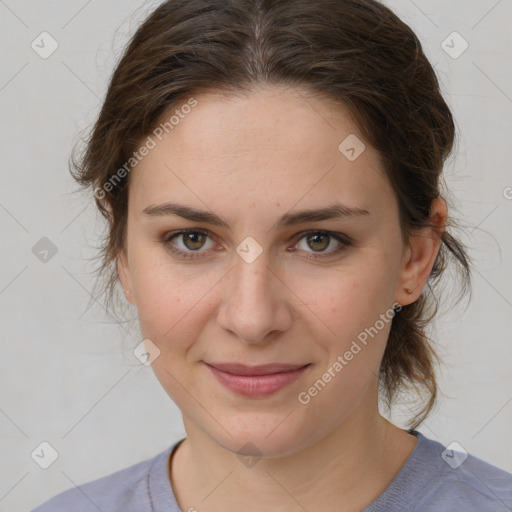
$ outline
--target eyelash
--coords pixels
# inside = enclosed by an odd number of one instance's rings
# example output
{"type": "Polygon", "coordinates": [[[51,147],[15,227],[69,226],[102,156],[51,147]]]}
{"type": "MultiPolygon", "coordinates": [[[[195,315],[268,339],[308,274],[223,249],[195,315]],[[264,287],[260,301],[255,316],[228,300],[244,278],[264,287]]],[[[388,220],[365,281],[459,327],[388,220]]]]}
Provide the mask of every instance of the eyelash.
{"type": "MultiPolygon", "coordinates": [[[[322,230],[310,230],[300,233],[300,239],[299,237],[297,244],[308,235],[313,234],[317,234],[326,235],[333,238],[341,244],[338,248],[328,252],[324,252],[307,256],[308,259],[323,259],[330,258],[340,253],[352,245],[351,239],[345,235],[322,230]]],[[[205,251],[185,251],[178,249],[175,245],[171,243],[171,239],[181,235],[193,233],[205,235],[211,238],[209,231],[201,229],[186,229],[166,234],[160,241],[164,247],[172,253],[176,254],[180,257],[188,259],[196,259],[202,257],[198,254],[205,251]]]]}

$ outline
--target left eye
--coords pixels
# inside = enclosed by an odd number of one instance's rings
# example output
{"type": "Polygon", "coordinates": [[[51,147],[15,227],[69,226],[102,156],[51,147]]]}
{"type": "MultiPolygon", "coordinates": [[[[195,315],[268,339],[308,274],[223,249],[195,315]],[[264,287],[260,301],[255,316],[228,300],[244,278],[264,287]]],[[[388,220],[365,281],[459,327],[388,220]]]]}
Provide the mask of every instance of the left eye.
{"type": "MultiPolygon", "coordinates": [[[[296,250],[302,240],[304,240],[308,247],[314,249],[307,258],[324,258],[335,255],[342,251],[347,247],[351,245],[351,240],[345,235],[323,231],[316,230],[302,233],[298,243],[293,247],[292,251],[296,250]],[[325,250],[330,246],[333,239],[338,242],[338,247],[329,251],[325,250]]],[[[162,243],[170,252],[184,258],[198,258],[203,251],[199,251],[204,247],[205,241],[209,238],[209,232],[204,230],[192,229],[169,233],[163,237],[162,243]],[[176,238],[182,242],[183,249],[171,241],[176,238]]],[[[216,244],[212,241],[213,246],[216,244]]]]}
{"type": "Polygon", "coordinates": [[[304,234],[297,245],[299,246],[301,240],[304,240],[308,247],[315,249],[310,257],[314,258],[331,256],[340,252],[350,244],[349,240],[337,234],[321,231],[311,231],[304,234]],[[332,240],[334,240],[338,243],[338,247],[329,251],[325,251],[331,244],[332,240]]]}

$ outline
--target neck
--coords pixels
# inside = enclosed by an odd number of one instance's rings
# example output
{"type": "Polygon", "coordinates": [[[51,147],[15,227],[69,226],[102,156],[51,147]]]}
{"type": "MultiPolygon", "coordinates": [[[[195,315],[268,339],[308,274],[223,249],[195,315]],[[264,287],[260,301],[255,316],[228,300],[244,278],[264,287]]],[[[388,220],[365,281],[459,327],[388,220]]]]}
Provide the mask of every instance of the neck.
{"type": "Polygon", "coordinates": [[[371,503],[392,481],[416,446],[416,438],[395,426],[381,416],[376,407],[357,410],[337,428],[319,440],[302,449],[282,457],[259,459],[256,464],[246,466],[242,464],[237,454],[225,449],[192,422],[184,418],[188,438],[179,446],[174,456],[170,472],[171,484],[178,503],[183,510],[199,510],[203,512],[222,510],[226,512],[243,510],[250,511],[271,510],[276,511],[333,510],[345,512],[361,510],[371,503]]]}

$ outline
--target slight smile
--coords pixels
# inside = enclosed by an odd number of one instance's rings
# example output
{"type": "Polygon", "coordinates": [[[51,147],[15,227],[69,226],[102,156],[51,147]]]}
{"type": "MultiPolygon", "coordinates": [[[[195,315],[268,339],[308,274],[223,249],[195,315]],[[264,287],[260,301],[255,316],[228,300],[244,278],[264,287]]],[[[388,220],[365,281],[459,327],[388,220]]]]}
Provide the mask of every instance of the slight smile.
{"type": "Polygon", "coordinates": [[[233,391],[241,395],[252,397],[258,397],[267,396],[277,392],[298,379],[306,370],[312,364],[284,364],[276,363],[252,366],[248,366],[237,363],[204,363],[222,385],[233,391]]]}

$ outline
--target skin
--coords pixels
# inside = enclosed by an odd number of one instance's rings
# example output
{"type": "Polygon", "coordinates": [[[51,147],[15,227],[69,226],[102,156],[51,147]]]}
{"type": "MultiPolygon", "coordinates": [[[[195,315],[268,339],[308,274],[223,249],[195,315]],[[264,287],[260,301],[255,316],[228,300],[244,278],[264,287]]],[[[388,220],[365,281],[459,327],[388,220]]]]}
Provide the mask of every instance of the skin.
{"type": "Polygon", "coordinates": [[[391,321],[305,406],[297,400],[298,394],[313,385],[360,334],[396,303],[404,305],[414,302],[423,290],[437,254],[447,215],[446,203],[441,199],[434,200],[430,214],[438,229],[425,228],[406,245],[402,242],[396,197],[384,173],[379,155],[369,144],[356,161],[349,161],[337,147],[351,133],[364,140],[357,126],[346,110],[299,89],[265,86],[244,95],[229,95],[211,92],[195,96],[199,104],[136,166],[130,177],[126,249],[118,257],[118,271],[129,302],[137,307],[141,331],[161,352],[151,366],[163,387],[181,410],[187,437],[172,457],[168,476],[181,509],[202,511],[360,511],[384,491],[410,455],[418,441],[379,415],[377,374],[390,329],[391,321]],[[273,395],[257,398],[240,396],[220,384],[202,361],[256,364],[275,362],[311,364],[298,380],[273,395]],[[324,207],[336,201],[368,210],[370,215],[310,222],[285,228],[274,227],[283,213],[324,207]],[[228,221],[231,229],[183,219],[174,215],[151,217],[141,213],[148,206],[170,201],[217,213],[228,221]],[[189,228],[208,230],[210,235],[187,245],[182,235],[172,239],[176,247],[200,256],[191,260],[172,254],[161,240],[168,233],[189,228]],[[321,241],[319,248],[302,233],[309,229],[345,234],[354,241],[337,255],[329,256],[341,244],[331,237],[321,241]],[[248,235],[257,241],[263,252],[249,264],[235,250],[248,235]],[[253,454],[257,463],[249,467],[237,456],[240,452],[253,454]],[[324,259],[307,258],[323,252],[324,259]]]}

